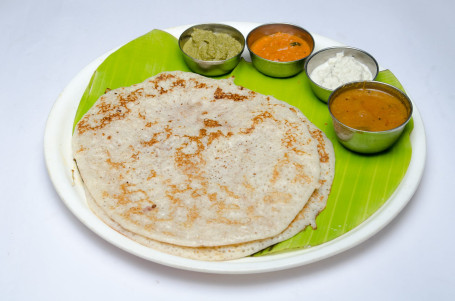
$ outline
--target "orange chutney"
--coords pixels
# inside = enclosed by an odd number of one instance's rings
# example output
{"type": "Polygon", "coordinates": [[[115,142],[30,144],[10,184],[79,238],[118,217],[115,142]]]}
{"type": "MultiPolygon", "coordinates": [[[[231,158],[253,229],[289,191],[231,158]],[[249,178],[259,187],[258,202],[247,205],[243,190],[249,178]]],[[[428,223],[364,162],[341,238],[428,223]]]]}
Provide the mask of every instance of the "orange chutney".
{"type": "Polygon", "coordinates": [[[330,108],[333,115],[337,120],[348,126],[359,130],[370,131],[383,131],[393,129],[403,124],[409,117],[407,108],[400,99],[386,92],[374,89],[360,88],[362,89],[352,89],[344,91],[335,97],[331,103],[330,108]]]}
{"type": "Polygon", "coordinates": [[[264,36],[255,41],[251,46],[251,50],[257,55],[268,60],[285,62],[297,60],[301,59],[309,55],[311,51],[310,47],[307,42],[298,36],[287,33],[278,32],[271,35],[264,36]]]}

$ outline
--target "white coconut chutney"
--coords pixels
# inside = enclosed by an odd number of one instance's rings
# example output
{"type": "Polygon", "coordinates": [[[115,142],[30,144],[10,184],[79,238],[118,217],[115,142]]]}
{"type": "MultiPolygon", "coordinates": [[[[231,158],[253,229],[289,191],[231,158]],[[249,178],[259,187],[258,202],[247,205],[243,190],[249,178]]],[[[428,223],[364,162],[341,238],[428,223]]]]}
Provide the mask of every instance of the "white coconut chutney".
{"type": "Polygon", "coordinates": [[[354,81],[365,80],[372,80],[373,76],[368,67],[354,58],[353,56],[345,55],[344,52],[338,52],[335,57],[329,59],[324,63],[315,68],[310,75],[311,79],[320,86],[330,89],[334,89],[346,83],[354,81]]]}

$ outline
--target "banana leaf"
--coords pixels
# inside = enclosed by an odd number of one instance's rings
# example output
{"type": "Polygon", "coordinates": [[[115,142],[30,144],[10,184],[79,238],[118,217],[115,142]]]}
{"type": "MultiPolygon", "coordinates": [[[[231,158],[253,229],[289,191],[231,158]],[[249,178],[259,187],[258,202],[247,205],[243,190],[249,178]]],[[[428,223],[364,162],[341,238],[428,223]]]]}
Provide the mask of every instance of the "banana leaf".
{"type": "MultiPolygon", "coordinates": [[[[308,227],[294,237],[263,250],[253,256],[258,256],[319,245],[334,239],[353,229],[367,219],[387,201],[399,185],[407,170],[412,154],[410,136],[413,126],[413,122],[408,123],[403,134],[395,145],[387,151],[373,155],[362,155],[349,151],[337,142],[326,103],[322,102],[315,97],[309,85],[309,81],[304,72],[290,78],[282,79],[267,77],[256,70],[251,63],[242,60],[232,73],[223,77],[234,76],[235,83],[260,93],[273,96],[298,108],[317,126],[322,130],[333,143],[336,157],[336,169],[332,190],[325,209],[316,219],[317,229],[308,227]]],[[[74,126],[94,103],[106,90],[139,83],[152,76],[164,71],[190,71],[183,60],[176,38],[160,29],[152,31],[126,44],[107,57],[94,73],[86,90],[81,99],[74,121],[74,126]]],[[[404,91],[402,86],[390,70],[385,70],[380,72],[376,80],[391,84],[404,91]]]]}

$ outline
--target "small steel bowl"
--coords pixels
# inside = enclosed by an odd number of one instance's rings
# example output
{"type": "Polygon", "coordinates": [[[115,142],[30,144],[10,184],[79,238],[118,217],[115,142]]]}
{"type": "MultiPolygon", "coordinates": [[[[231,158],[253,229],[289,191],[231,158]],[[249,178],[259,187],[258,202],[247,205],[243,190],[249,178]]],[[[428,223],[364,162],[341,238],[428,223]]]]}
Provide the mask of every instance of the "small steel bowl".
{"type": "Polygon", "coordinates": [[[275,23],[269,24],[261,25],[253,29],[248,35],[246,40],[248,50],[249,50],[252,62],[256,69],[268,76],[281,78],[294,76],[303,70],[305,59],[311,54],[314,49],[314,45],[315,45],[313,37],[308,31],[300,27],[290,24],[275,23]],[[251,49],[251,45],[260,38],[276,33],[278,32],[287,33],[298,36],[308,43],[311,51],[309,55],[301,59],[287,62],[272,61],[261,57],[254,53],[251,49]]]}
{"type": "Polygon", "coordinates": [[[207,76],[218,76],[226,74],[233,70],[239,64],[245,45],[245,39],[242,33],[234,27],[223,24],[209,23],[211,24],[201,24],[193,26],[185,30],[180,36],[178,41],[181,52],[182,51],[185,62],[192,71],[207,76]],[[224,33],[229,35],[238,41],[239,41],[242,47],[239,53],[233,57],[223,60],[216,60],[210,61],[197,59],[186,54],[183,50],[183,46],[190,38],[195,28],[204,30],[208,30],[217,33],[224,33]]]}
{"type": "MultiPolygon", "coordinates": [[[[344,52],[345,55],[348,55],[353,57],[360,62],[367,66],[373,76],[372,80],[375,80],[379,71],[378,63],[373,56],[366,52],[362,50],[356,48],[350,47],[332,47],[330,48],[326,48],[314,53],[307,59],[304,67],[306,74],[310,81],[310,85],[313,92],[321,101],[327,102],[330,95],[335,89],[331,89],[322,86],[317,83],[312,79],[311,75],[315,68],[326,62],[331,58],[335,57],[337,53],[344,52]]],[[[363,80],[359,78],[358,80],[363,80]]]]}
{"type": "Polygon", "coordinates": [[[358,82],[352,82],[341,86],[334,91],[330,96],[328,102],[329,111],[333,121],[334,128],[338,141],[346,148],[359,153],[377,153],[385,150],[392,146],[398,139],[402,133],[406,125],[412,117],[413,107],[412,102],[406,94],[394,86],[385,83],[374,81],[360,81],[358,82]],[[341,122],[332,114],[331,107],[334,99],[343,92],[352,89],[363,89],[361,88],[373,89],[383,91],[392,95],[399,99],[406,107],[408,115],[406,121],[397,127],[386,131],[366,131],[353,128],[346,125],[341,122]]]}

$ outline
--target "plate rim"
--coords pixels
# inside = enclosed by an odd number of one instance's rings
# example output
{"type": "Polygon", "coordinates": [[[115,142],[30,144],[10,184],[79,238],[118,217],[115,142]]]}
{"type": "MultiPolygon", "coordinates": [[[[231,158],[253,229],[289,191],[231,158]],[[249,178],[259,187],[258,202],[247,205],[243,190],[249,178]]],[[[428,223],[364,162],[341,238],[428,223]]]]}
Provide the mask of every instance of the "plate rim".
{"type": "MultiPolygon", "coordinates": [[[[189,259],[167,254],[151,249],[133,241],[112,229],[101,221],[87,206],[83,189],[72,159],[68,159],[68,149],[71,157],[71,139],[72,125],[79,100],[89,81],[93,72],[115,48],[97,58],[83,68],[67,85],[54,103],[47,120],[44,136],[44,153],[48,174],[59,196],[66,206],[82,223],[99,236],[115,246],[127,252],[152,262],[179,269],[206,273],[227,274],[245,274],[269,272],[288,269],[316,262],[336,255],[360,244],[373,236],[381,230],[399,214],[412,198],[419,185],[424,172],[426,157],[426,139],[424,127],[420,112],[410,96],[414,109],[413,115],[414,127],[410,135],[412,150],[411,160],[405,175],[397,188],[389,199],[367,219],[355,228],[340,236],[323,244],[310,248],[259,257],[250,257],[227,261],[205,261],[189,259]],[[64,114],[74,112],[70,119],[64,114]],[[67,130],[70,123],[70,131],[67,130]]],[[[260,23],[240,22],[220,22],[237,28],[244,33],[261,24],[260,23]]],[[[176,36],[192,24],[163,29],[176,36]]],[[[328,38],[312,33],[317,41],[334,45],[342,45],[337,42],[328,38]]],[[[244,57],[249,58],[248,54],[244,52],[244,57]]]]}

